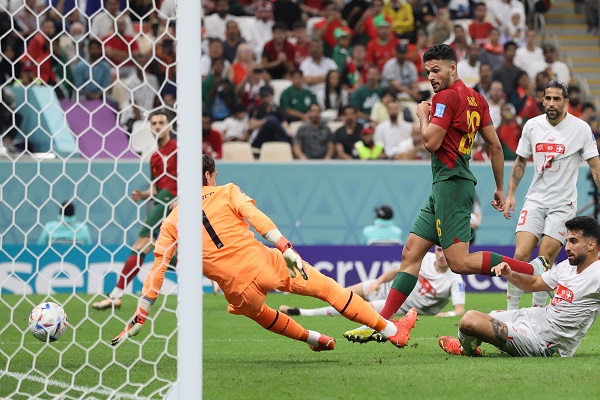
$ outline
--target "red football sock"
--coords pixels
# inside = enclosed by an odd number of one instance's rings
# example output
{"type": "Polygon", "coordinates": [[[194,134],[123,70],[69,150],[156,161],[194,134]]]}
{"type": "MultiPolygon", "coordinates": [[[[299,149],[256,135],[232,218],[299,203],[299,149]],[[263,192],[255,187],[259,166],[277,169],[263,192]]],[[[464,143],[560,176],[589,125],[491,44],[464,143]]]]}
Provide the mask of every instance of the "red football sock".
{"type": "Polygon", "coordinates": [[[484,251],[482,264],[481,275],[494,276],[496,275],[492,272],[491,273],[491,268],[497,265],[502,262],[506,262],[510,266],[513,271],[529,275],[533,275],[534,269],[532,265],[527,262],[521,261],[492,252],[484,251]]]}
{"type": "Polygon", "coordinates": [[[145,253],[132,253],[126,261],[124,265],[118,280],[116,287],[122,290],[131,282],[140,271],[140,267],[143,263],[145,258],[145,253]]]}
{"type": "Polygon", "coordinates": [[[404,302],[408,296],[408,295],[401,292],[393,288],[391,288],[389,293],[386,299],[386,302],[380,314],[382,317],[388,320],[392,318],[393,315],[397,312],[400,307],[404,302]]]}

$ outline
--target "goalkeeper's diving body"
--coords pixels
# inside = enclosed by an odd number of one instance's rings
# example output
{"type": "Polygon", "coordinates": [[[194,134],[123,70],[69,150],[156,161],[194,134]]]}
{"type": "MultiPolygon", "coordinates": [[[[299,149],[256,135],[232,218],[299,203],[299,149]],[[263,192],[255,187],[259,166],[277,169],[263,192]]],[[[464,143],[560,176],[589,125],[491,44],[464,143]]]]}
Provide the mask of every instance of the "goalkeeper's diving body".
{"type": "MultiPolygon", "coordinates": [[[[416,325],[417,313],[415,309],[410,310],[402,319],[392,322],[381,317],[366,301],[322,274],[302,259],[272,221],[256,207],[254,201],[234,184],[216,185],[217,172],[214,161],[209,155],[203,155],[203,184],[202,197],[203,219],[203,272],[209,278],[219,284],[223,291],[230,313],[246,316],[272,332],[307,343],[313,351],[334,350],[335,340],[318,332],[307,330],[287,315],[265,305],[267,291],[276,290],[315,297],[328,302],[342,315],[348,319],[371,327],[397,347],[403,347],[408,343],[410,330],[416,325]],[[260,234],[277,248],[270,248],[255,239],[249,224],[260,234]]],[[[114,345],[139,333],[161,289],[168,264],[175,249],[178,237],[177,224],[179,211],[177,206],[162,223],[159,237],[155,245],[155,262],[145,282],[135,315],[122,332],[110,342],[114,345]]]]}

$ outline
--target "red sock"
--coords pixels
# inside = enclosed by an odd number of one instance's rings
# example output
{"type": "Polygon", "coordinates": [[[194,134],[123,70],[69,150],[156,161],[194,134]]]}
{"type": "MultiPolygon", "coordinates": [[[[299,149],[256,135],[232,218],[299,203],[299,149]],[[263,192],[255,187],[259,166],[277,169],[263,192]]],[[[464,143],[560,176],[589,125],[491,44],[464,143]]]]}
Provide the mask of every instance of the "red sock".
{"type": "Polygon", "coordinates": [[[386,299],[386,302],[380,314],[384,319],[389,320],[397,312],[399,308],[404,302],[409,295],[403,293],[399,291],[394,288],[391,288],[389,293],[386,299]]]}
{"type": "Polygon", "coordinates": [[[529,275],[533,275],[534,269],[532,265],[526,262],[518,260],[495,253],[486,251],[483,251],[483,257],[482,264],[481,275],[496,276],[491,272],[491,268],[497,265],[501,262],[506,262],[510,266],[513,271],[529,275]]]}
{"type": "Polygon", "coordinates": [[[134,253],[129,256],[124,265],[118,280],[116,287],[122,290],[131,282],[140,271],[140,267],[143,263],[145,258],[145,253],[134,253]]]}

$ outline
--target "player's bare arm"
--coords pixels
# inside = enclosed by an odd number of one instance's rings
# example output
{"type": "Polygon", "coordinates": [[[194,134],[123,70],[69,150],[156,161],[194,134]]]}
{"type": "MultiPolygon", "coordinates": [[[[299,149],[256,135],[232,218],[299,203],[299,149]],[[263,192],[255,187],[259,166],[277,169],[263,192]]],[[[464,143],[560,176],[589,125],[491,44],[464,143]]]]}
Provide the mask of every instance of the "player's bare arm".
{"type": "Polygon", "coordinates": [[[442,143],[447,131],[438,125],[429,123],[429,116],[431,107],[431,103],[427,102],[421,102],[417,108],[417,115],[419,120],[421,132],[423,139],[423,143],[426,150],[432,153],[438,150],[442,143]]]}
{"type": "Polygon", "coordinates": [[[503,211],[505,202],[504,193],[504,157],[503,150],[493,125],[490,122],[490,124],[480,129],[479,132],[487,145],[489,149],[492,166],[492,169],[496,185],[496,189],[494,193],[494,199],[490,202],[494,208],[499,211],[503,211]]]}
{"type": "Polygon", "coordinates": [[[596,186],[596,187],[600,189],[600,158],[597,156],[587,160],[588,164],[590,167],[591,174],[593,179],[596,186]]]}
{"type": "Polygon", "coordinates": [[[514,211],[515,206],[516,202],[514,195],[517,189],[520,182],[524,175],[527,162],[527,158],[519,156],[518,155],[514,162],[511,170],[509,183],[507,196],[504,208],[504,215],[506,219],[510,219],[514,211]]]}
{"type": "Polygon", "coordinates": [[[399,271],[399,269],[395,269],[386,272],[377,278],[370,287],[365,290],[365,296],[367,296],[373,292],[374,292],[378,291],[381,284],[389,282],[394,280],[395,277],[399,271]]]}
{"type": "Polygon", "coordinates": [[[506,262],[502,262],[491,269],[497,275],[505,278],[517,287],[522,290],[533,292],[549,291],[554,290],[547,285],[540,275],[535,276],[514,272],[506,262]]]}
{"type": "Polygon", "coordinates": [[[446,317],[461,316],[465,314],[465,305],[463,304],[455,304],[453,310],[451,311],[441,312],[435,315],[438,317],[446,317]]]}

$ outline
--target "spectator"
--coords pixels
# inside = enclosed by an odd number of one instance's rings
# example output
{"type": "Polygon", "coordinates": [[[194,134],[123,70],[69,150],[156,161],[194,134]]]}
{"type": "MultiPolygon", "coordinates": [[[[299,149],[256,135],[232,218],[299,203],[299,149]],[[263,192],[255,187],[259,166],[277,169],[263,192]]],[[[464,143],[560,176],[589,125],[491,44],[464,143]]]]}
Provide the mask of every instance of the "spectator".
{"type": "MultiPolygon", "coordinates": [[[[92,16],[103,9],[102,8],[103,0],[87,0],[86,4],[85,5],[85,14],[88,16],[92,16]]],[[[118,0],[120,9],[125,9],[127,6],[127,0],[118,0]]],[[[80,2],[80,4],[84,3],[85,2],[80,2]]],[[[107,8],[106,4],[104,7],[107,8]]]]}
{"type": "Polygon", "coordinates": [[[516,10],[520,15],[520,20],[525,22],[525,12],[524,5],[518,0],[487,0],[487,6],[490,13],[492,15],[497,26],[501,27],[506,25],[511,19],[512,13],[516,10]]]}
{"type": "Polygon", "coordinates": [[[474,17],[473,21],[469,25],[469,34],[474,43],[481,45],[487,42],[490,35],[491,31],[494,27],[490,22],[486,21],[487,10],[487,6],[485,2],[480,2],[476,4],[474,11],[474,17]]]}
{"type": "Polygon", "coordinates": [[[562,81],[567,85],[571,83],[571,73],[569,68],[566,63],[557,60],[557,53],[553,44],[545,44],[542,49],[544,57],[544,62],[533,62],[531,68],[534,73],[537,73],[545,70],[549,74],[550,78],[562,81]]]}
{"type": "Polygon", "coordinates": [[[416,43],[408,43],[408,48],[407,59],[413,63],[417,69],[419,81],[428,81],[428,80],[424,72],[424,68],[422,60],[423,55],[431,45],[431,38],[428,37],[426,31],[422,28],[417,29],[415,34],[416,38],[416,43]]]}
{"type": "Polygon", "coordinates": [[[65,244],[88,245],[92,244],[91,236],[88,228],[86,224],[77,220],[75,216],[75,206],[70,202],[62,202],[60,210],[59,219],[47,222],[42,229],[44,229],[38,240],[37,245],[65,244]]]}
{"type": "Polygon", "coordinates": [[[336,29],[344,27],[352,34],[352,29],[345,27],[346,23],[342,18],[341,12],[334,3],[332,0],[326,0],[323,4],[323,8],[321,14],[323,19],[315,24],[313,28],[313,36],[321,38],[324,44],[324,54],[327,56],[332,56],[333,50],[337,44],[337,41],[334,35],[336,29]]]}
{"type": "Polygon", "coordinates": [[[314,159],[323,159],[328,160],[332,158],[334,150],[333,134],[327,125],[321,121],[321,107],[317,104],[312,104],[309,110],[307,121],[299,129],[294,140],[293,150],[296,157],[301,160],[314,159]]]}
{"type": "Polygon", "coordinates": [[[469,44],[467,41],[466,33],[464,27],[459,24],[455,24],[453,30],[454,28],[454,39],[450,45],[454,49],[457,56],[457,61],[459,62],[466,59],[469,49],[469,44]]]}
{"type": "Polygon", "coordinates": [[[540,115],[544,113],[545,113],[545,108],[543,104],[543,102],[545,94],[545,87],[538,86],[535,88],[535,92],[534,96],[536,104],[538,108],[538,111],[540,115]]]}
{"type": "Polygon", "coordinates": [[[370,115],[373,107],[380,99],[380,76],[379,69],[375,66],[370,66],[368,70],[366,84],[358,88],[353,95],[350,102],[358,111],[358,117],[364,121],[369,121],[370,115]]]}
{"type": "Polygon", "coordinates": [[[530,67],[536,63],[544,63],[544,58],[542,50],[537,44],[537,32],[533,29],[528,29],[525,35],[525,46],[517,48],[514,60],[515,65],[528,73],[531,79],[535,79],[535,74],[530,67]]]}
{"type": "Polygon", "coordinates": [[[411,135],[410,139],[404,140],[398,147],[398,151],[394,158],[400,160],[429,160],[431,157],[430,153],[426,150],[424,145],[423,138],[418,125],[413,125],[413,129],[411,131],[411,135]]]}
{"type": "Polygon", "coordinates": [[[366,60],[369,64],[377,66],[381,72],[385,63],[395,55],[396,47],[398,42],[391,32],[390,25],[381,14],[374,19],[374,23],[378,30],[378,39],[369,42],[367,46],[367,55],[366,60]]]}
{"type": "Polygon", "coordinates": [[[256,17],[250,27],[250,40],[257,59],[261,59],[265,44],[273,39],[273,25],[274,25],[272,9],[272,3],[260,0],[256,8],[256,17]]]}
{"type": "Polygon", "coordinates": [[[340,27],[335,30],[334,34],[337,44],[333,51],[333,60],[337,65],[337,69],[341,72],[344,66],[347,63],[352,61],[351,55],[352,49],[350,46],[350,40],[352,32],[346,27],[340,27]]]}
{"type": "Polygon", "coordinates": [[[413,129],[419,128],[399,118],[400,110],[400,106],[398,102],[391,102],[388,108],[389,119],[377,125],[374,138],[375,142],[382,143],[384,147],[384,152],[387,159],[398,159],[405,158],[402,154],[411,147],[413,142],[412,133],[413,129]]]}
{"type": "Polygon", "coordinates": [[[27,58],[23,57],[20,62],[20,69],[19,78],[13,82],[13,86],[21,86],[28,87],[32,85],[40,85],[43,83],[37,76],[37,68],[34,63],[27,58]]]}
{"type": "Polygon", "coordinates": [[[123,19],[124,27],[120,30],[122,35],[124,34],[130,36],[134,35],[133,25],[129,16],[121,10],[119,0],[105,0],[104,9],[101,9],[93,18],[91,22],[91,33],[98,39],[102,39],[117,32],[118,27],[116,27],[118,19],[123,19]]]}
{"type": "Polygon", "coordinates": [[[309,57],[310,53],[310,43],[307,38],[306,31],[306,27],[305,23],[301,21],[297,21],[294,25],[293,34],[294,39],[295,37],[294,50],[294,64],[298,69],[301,64],[305,59],[309,57]]]}
{"type": "Polygon", "coordinates": [[[71,98],[74,90],[73,75],[69,60],[66,54],[60,47],[59,40],[53,40],[51,43],[53,56],[52,63],[52,70],[56,77],[57,83],[54,89],[59,99],[67,98],[71,98]]]}
{"type": "Polygon", "coordinates": [[[254,56],[251,45],[247,43],[241,43],[237,48],[236,56],[227,75],[228,79],[237,87],[244,81],[248,73],[255,67],[254,56]]]}
{"type": "Polygon", "coordinates": [[[361,129],[360,134],[360,138],[354,145],[354,158],[362,160],[374,160],[384,158],[383,149],[383,143],[378,143],[373,140],[373,136],[374,132],[372,127],[367,124],[361,129]]]}
{"type": "Polygon", "coordinates": [[[221,121],[230,116],[235,99],[235,88],[232,82],[227,79],[223,74],[224,66],[224,59],[216,59],[213,63],[213,73],[208,76],[202,83],[202,97],[203,105],[211,116],[212,120],[217,121],[221,121]]]}
{"type": "Polygon", "coordinates": [[[448,8],[444,7],[440,7],[436,15],[434,20],[426,26],[426,30],[428,34],[432,39],[434,44],[437,44],[445,42],[449,39],[454,28],[452,23],[450,19],[450,14],[448,8]]]}
{"type": "Polygon", "coordinates": [[[203,112],[202,117],[202,154],[206,154],[212,157],[217,159],[222,157],[222,145],[223,141],[221,133],[212,128],[212,119],[209,113],[203,112]]]}
{"type": "Polygon", "coordinates": [[[107,96],[111,79],[111,73],[109,64],[102,58],[103,51],[101,42],[95,39],[91,39],[88,43],[88,59],[81,58],[74,71],[74,82],[79,91],[79,98],[89,100],[98,100],[103,99],[106,92],[107,96]]]}
{"type": "Polygon", "coordinates": [[[177,46],[175,45],[176,29],[174,24],[169,25],[164,27],[163,31],[158,36],[159,38],[154,46],[155,56],[157,61],[155,71],[160,82],[167,80],[175,81],[177,53],[177,46]]]}
{"type": "Polygon", "coordinates": [[[14,78],[14,66],[16,63],[16,59],[15,46],[12,40],[0,40],[0,44],[2,47],[2,57],[0,57],[0,87],[4,87],[6,83],[10,83],[14,78]]]}
{"type": "Polygon", "coordinates": [[[373,0],[370,7],[364,12],[355,27],[355,34],[365,36],[365,42],[369,42],[378,39],[378,29],[375,25],[374,20],[377,16],[383,15],[383,17],[391,26],[393,22],[392,18],[383,14],[383,8],[384,4],[383,0],[373,0]]]}
{"type": "MultiPolygon", "coordinates": [[[[40,19],[39,9],[36,5],[36,0],[25,0],[23,6],[17,10],[13,17],[14,25],[14,30],[20,34],[24,38],[28,38],[37,33],[38,27],[38,19],[40,19]]],[[[23,47],[17,46],[21,49],[23,47]]]]}
{"type": "Polygon", "coordinates": [[[344,122],[344,125],[336,130],[334,134],[335,150],[336,150],[337,158],[348,160],[354,158],[353,152],[355,143],[360,140],[360,133],[363,125],[357,122],[357,111],[355,107],[351,105],[346,105],[343,109],[341,114],[344,122]]]}
{"type": "Polygon", "coordinates": [[[548,71],[544,70],[539,72],[535,75],[535,86],[538,87],[543,87],[545,88],[548,83],[549,83],[551,79],[549,74],[548,71]]]}
{"type": "Polygon", "coordinates": [[[502,30],[502,42],[504,43],[508,41],[514,41],[518,47],[522,47],[525,43],[525,37],[527,28],[524,22],[523,18],[521,14],[518,10],[513,10],[510,19],[503,25],[502,30]]]}
{"type": "Polygon", "coordinates": [[[234,105],[232,115],[224,120],[223,129],[221,133],[223,141],[248,141],[249,133],[248,113],[244,104],[239,102],[234,105]]]}
{"type": "Polygon", "coordinates": [[[392,208],[386,204],[375,208],[375,219],[372,225],[366,226],[363,230],[362,235],[363,239],[362,242],[367,245],[380,244],[403,244],[402,235],[402,229],[395,225],[394,226],[393,219],[394,213],[392,208]]]}
{"type": "Polygon", "coordinates": [[[479,61],[480,51],[480,46],[474,43],[469,46],[467,58],[458,62],[457,65],[457,71],[458,75],[467,87],[473,87],[478,84],[480,80],[480,76],[479,74],[481,62],[479,61]]]}
{"type": "Polygon", "coordinates": [[[355,90],[366,82],[366,77],[369,64],[366,61],[366,47],[360,44],[354,45],[352,61],[344,66],[341,77],[342,79],[342,84],[349,93],[354,93],[355,90]]]}
{"type": "Polygon", "coordinates": [[[514,89],[508,99],[508,100],[515,108],[516,113],[521,120],[519,125],[524,125],[527,120],[540,115],[537,105],[534,98],[531,94],[531,86],[528,74],[524,71],[522,71],[515,79],[513,86],[514,89]]]}
{"type": "Polygon", "coordinates": [[[255,65],[246,76],[236,87],[236,91],[237,97],[241,99],[244,104],[249,108],[260,103],[261,99],[259,93],[260,89],[267,84],[268,75],[264,69],[259,65],[255,65]]]}
{"type": "Polygon", "coordinates": [[[493,28],[490,32],[489,40],[483,44],[480,59],[481,62],[491,65],[494,72],[502,68],[504,61],[504,48],[500,40],[501,36],[499,31],[497,28],[493,28]]]}
{"type": "Polygon", "coordinates": [[[399,43],[396,48],[396,57],[391,59],[384,64],[382,75],[382,86],[387,87],[391,87],[399,94],[418,102],[422,100],[422,95],[419,90],[418,83],[418,73],[415,65],[406,59],[408,48],[405,44],[399,43]]]}
{"type": "Polygon", "coordinates": [[[354,30],[357,24],[361,18],[363,13],[367,11],[370,5],[367,1],[363,0],[358,0],[340,1],[338,0],[338,4],[343,3],[342,13],[342,17],[347,23],[350,28],[354,30]]]}
{"type": "Polygon", "coordinates": [[[121,106],[121,118],[120,116],[121,125],[125,125],[131,133],[134,122],[142,119],[144,113],[149,112],[158,104],[159,84],[156,76],[146,71],[149,63],[149,57],[142,53],[134,53],[135,72],[125,79],[123,83],[128,94],[127,98],[121,106]]]}
{"type": "Polygon", "coordinates": [[[233,20],[235,18],[228,13],[229,7],[229,1],[225,0],[217,0],[215,3],[215,12],[212,14],[204,17],[204,26],[209,37],[216,38],[222,41],[226,39],[226,25],[229,20],[233,20]]]}
{"type": "Polygon", "coordinates": [[[342,86],[340,80],[340,73],[336,70],[331,70],[327,73],[325,85],[325,90],[322,98],[317,98],[318,103],[324,110],[334,110],[337,115],[348,102],[348,93],[342,86]]]}
{"type": "MultiPolygon", "coordinates": [[[[388,110],[389,105],[397,99],[396,93],[394,89],[389,87],[383,89],[380,94],[380,100],[374,104],[371,111],[370,118],[371,127],[375,128],[379,123],[389,119],[389,115],[388,110]]],[[[413,119],[411,113],[409,109],[405,107],[401,107],[402,117],[405,121],[413,123],[413,119]]]]}
{"type": "Polygon", "coordinates": [[[501,108],[505,101],[504,93],[502,83],[498,81],[493,81],[490,86],[488,103],[491,117],[494,128],[498,129],[501,123],[501,108]]]}
{"type": "MultiPolygon", "coordinates": [[[[209,41],[209,49],[208,54],[203,54],[200,61],[200,72],[203,80],[212,72],[212,64],[214,60],[219,59],[224,59],[224,51],[223,42],[220,40],[212,37],[209,41]]],[[[224,74],[227,75],[232,65],[225,59],[225,67],[224,74]]]]}
{"type": "Polygon", "coordinates": [[[568,104],[568,110],[567,108],[568,113],[576,117],[580,118],[582,112],[581,91],[578,85],[570,85],[568,92],[569,96],[568,97],[569,101],[568,104]]]}
{"type": "Polygon", "coordinates": [[[582,105],[581,119],[590,125],[591,128],[597,143],[597,147],[600,147],[599,131],[598,116],[594,104],[590,102],[587,102],[582,105]]]}
{"type": "Polygon", "coordinates": [[[282,23],[277,22],[273,26],[273,39],[265,44],[262,54],[262,65],[273,79],[284,79],[289,77],[289,73],[295,69],[294,60],[294,49],[292,44],[288,42],[286,38],[287,34],[286,26],[282,23]]]}
{"type": "Polygon", "coordinates": [[[514,106],[510,103],[506,103],[502,106],[501,113],[501,123],[497,130],[498,136],[504,152],[504,156],[505,160],[514,161],[517,156],[516,150],[521,136],[521,126],[518,122],[514,106]]]}
{"type": "Polygon", "coordinates": [[[515,42],[509,41],[504,44],[504,62],[495,71],[493,75],[493,79],[502,82],[507,99],[515,88],[517,77],[520,76],[523,71],[514,65],[514,59],[517,46],[515,42]]]}
{"type": "Polygon", "coordinates": [[[412,7],[407,1],[399,0],[390,0],[384,3],[383,11],[384,15],[392,19],[392,23],[393,31],[398,38],[411,39],[415,27],[414,22],[414,17],[412,7]]]}
{"type": "Polygon", "coordinates": [[[176,15],[176,0],[162,0],[158,14],[158,18],[163,21],[170,25],[175,21],[176,15]]]}
{"type": "Polygon", "coordinates": [[[597,0],[585,0],[586,8],[585,6],[585,11],[588,34],[597,36],[599,33],[599,5],[597,0]]]}
{"type": "MultiPolygon", "coordinates": [[[[133,36],[126,33],[126,19],[123,15],[116,20],[117,32],[104,37],[103,36],[104,49],[106,57],[112,66],[118,69],[118,72],[121,77],[127,77],[135,71],[135,67],[131,57],[140,52],[139,46],[136,40],[133,36]]],[[[107,0],[111,1],[115,0],[107,0]]]]}
{"type": "Polygon", "coordinates": [[[284,127],[285,120],[282,111],[273,103],[273,87],[266,85],[261,87],[259,92],[260,100],[260,104],[250,109],[249,116],[249,124],[252,131],[249,140],[253,148],[259,150],[264,142],[277,141],[291,142],[291,139],[284,127]]]}
{"type": "Polygon", "coordinates": [[[301,70],[294,70],[291,77],[292,82],[292,86],[288,87],[282,92],[280,100],[280,106],[282,111],[285,115],[288,122],[298,121],[307,119],[307,114],[311,105],[318,101],[312,92],[303,86],[303,74],[301,70]]]}
{"type": "Polygon", "coordinates": [[[493,81],[493,75],[492,66],[488,63],[481,62],[479,71],[480,79],[479,83],[474,86],[474,90],[486,98],[486,100],[489,100],[489,92],[491,85],[493,81]]]}
{"type": "Polygon", "coordinates": [[[71,24],[69,30],[69,34],[61,34],[58,40],[60,48],[69,62],[69,64],[72,59],[74,64],[79,60],[85,56],[85,46],[88,40],[86,33],[86,29],[83,23],[76,21],[71,24]]]}
{"type": "Polygon", "coordinates": [[[333,60],[323,55],[323,44],[321,39],[317,38],[312,38],[310,46],[310,57],[303,61],[300,67],[303,73],[305,82],[316,97],[324,97],[326,75],[331,70],[336,70],[337,66],[333,60]]]}
{"type": "MultiPolygon", "coordinates": [[[[15,110],[16,105],[13,92],[7,87],[1,88],[0,117],[0,136],[2,140],[0,150],[3,145],[5,150],[10,153],[17,153],[25,151],[33,152],[36,150],[27,141],[27,135],[21,129],[21,125],[23,118],[20,113],[15,110]]],[[[28,68],[33,70],[33,63],[28,66],[23,66],[21,70],[22,75],[28,68]]],[[[29,85],[34,77],[33,71],[29,72],[25,72],[30,76],[25,80],[29,79],[29,85]]]]}
{"type": "Polygon", "coordinates": [[[274,20],[278,22],[282,22],[286,26],[287,30],[293,30],[296,22],[302,20],[302,12],[300,8],[297,3],[291,0],[275,0],[273,3],[273,10],[274,20]]]}
{"type": "Polygon", "coordinates": [[[415,30],[421,29],[425,29],[427,25],[433,22],[438,11],[438,6],[439,2],[432,0],[408,0],[412,5],[413,9],[413,13],[415,21],[415,30]]]}
{"type": "Polygon", "coordinates": [[[41,79],[45,84],[54,85],[57,83],[57,78],[55,73],[52,68],[52,59],[51,54],[52,46],[51,42],[54,38],[55,34],[55,26],[52,20],[47,18],[42,22],[41,31],[30,39],[27,46],[27,56],[39,67],[35,70],[37,73],[37,77],[41,79]]]}
{"type": "Polygon", "coordinates": [[[77,3],[75,0],[66,1],[64,0],[45,0],[45,5],[52,6],[45,11],[45,15],[52,19],[55,23],[56,30],[59,32],[65,31],[69,31],[73,23],[83,23],[87,24],[87,17],[81,12],[77,3]]]}
{"type": "Polygon", "coordinates": [[[223,42],[224,56],[226,60],[233,64],[235,58],[237,53],[237,49],[240,44],[245,42],[242,37],[237,23],[235,20],[230,20],[226,22],[225,40],[223,42]]]}

